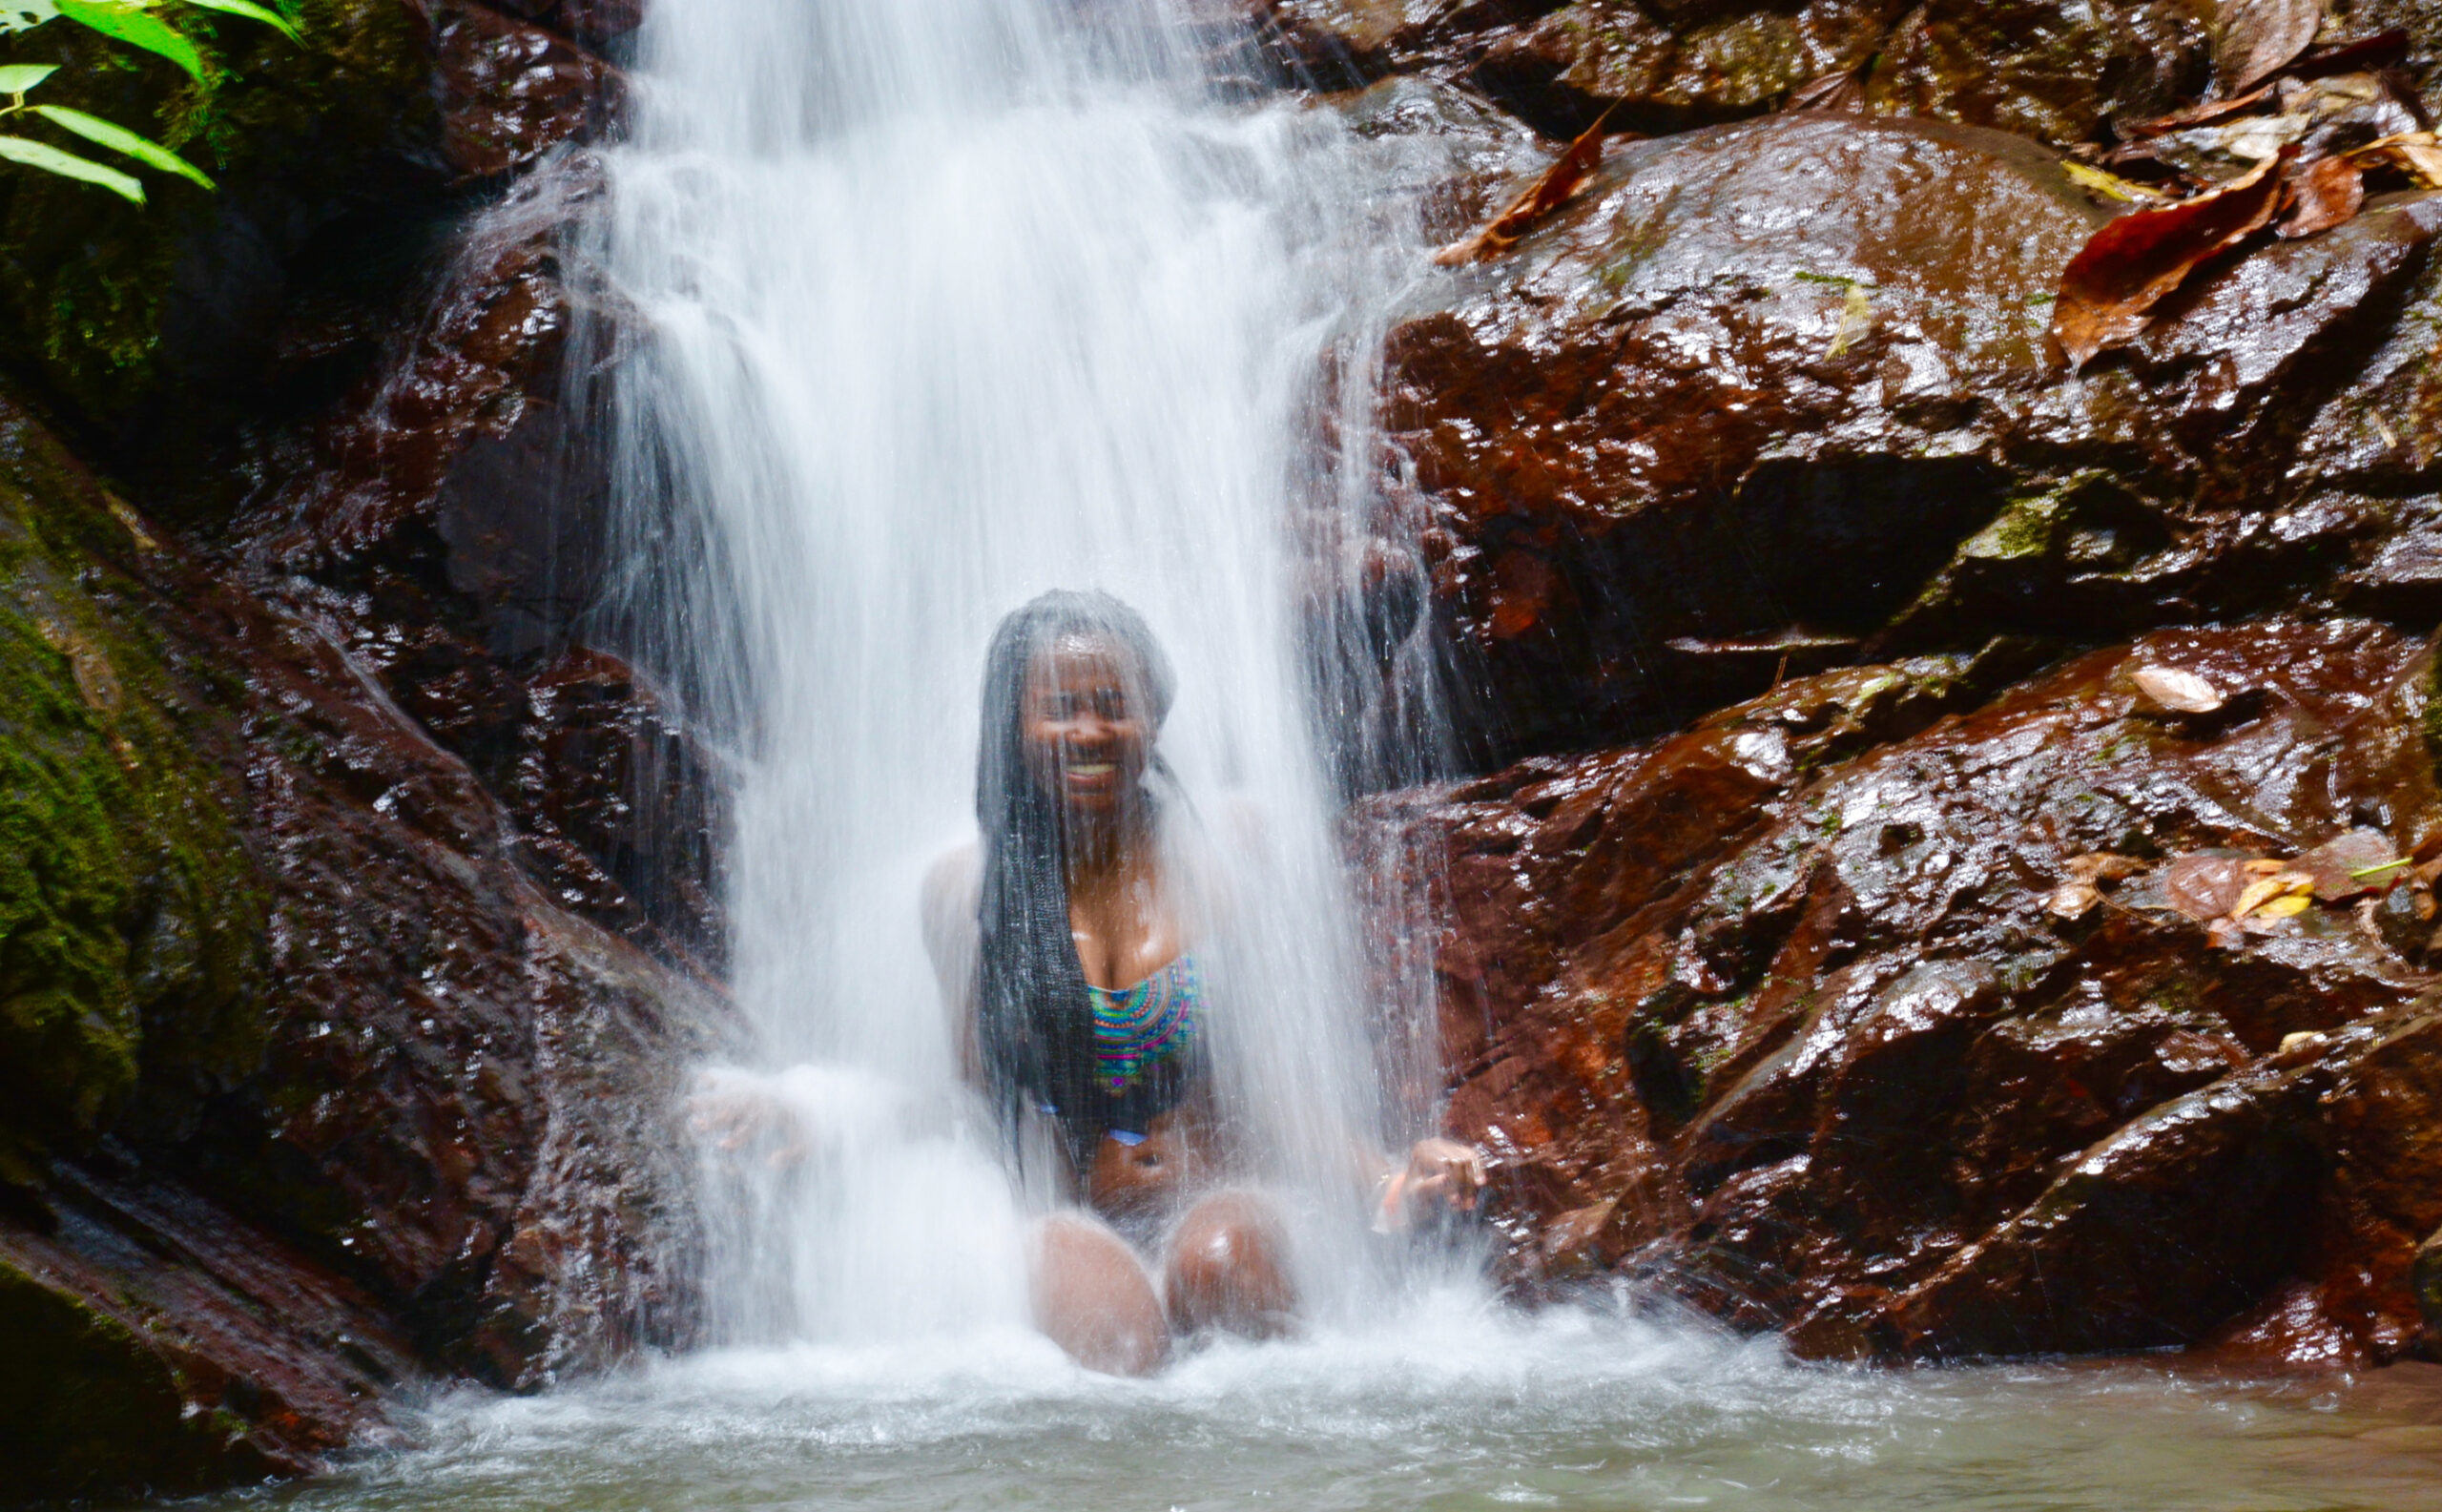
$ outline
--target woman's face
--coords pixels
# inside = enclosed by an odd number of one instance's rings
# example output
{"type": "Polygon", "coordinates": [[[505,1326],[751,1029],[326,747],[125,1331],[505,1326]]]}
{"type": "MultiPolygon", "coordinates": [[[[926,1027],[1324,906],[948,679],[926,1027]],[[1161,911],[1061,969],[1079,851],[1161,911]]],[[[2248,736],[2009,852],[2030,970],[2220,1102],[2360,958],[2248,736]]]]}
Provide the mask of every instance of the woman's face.
{"type": "Polygon", "coordinates": [[[1099,818],[1119,813],[1136,794],[1153,735],[1132,671],[1132,658],[1104,636],[1063,636],[1035,658],[1021,707],[1022,736],[1031,771],[1053,789],[1065,810],[1082,818],[1099,818]]]}

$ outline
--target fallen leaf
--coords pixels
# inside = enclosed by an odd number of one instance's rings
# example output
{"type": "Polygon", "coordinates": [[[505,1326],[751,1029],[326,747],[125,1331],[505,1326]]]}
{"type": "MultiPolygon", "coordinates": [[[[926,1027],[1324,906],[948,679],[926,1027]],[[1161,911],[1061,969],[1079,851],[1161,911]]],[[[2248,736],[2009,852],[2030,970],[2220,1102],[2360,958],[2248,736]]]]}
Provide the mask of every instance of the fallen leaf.
{"type": "Polygon", "coordinates": [[[2135,203],[2155,203],[2166,201],[2170,197],[2163,192],[2139,184],[2099,168],[2071,159],[2062,160],[2061,167],[2068,176],[2079,185],[2122,202],[2135,203]]]}
{"type": "Polygon", "coordinates": [[[2091,853],[2071,858],[2065,864],[2065,870],[2073,880],[2088,882],[2116,881],[2134,875],[2144,869],[2146,863],[2140,859],[2114,853],[2091,853]]]}
{"type": "Polygon", "coordinates": [[[2244,942],[2245,931],[2240,923],[2225,918],[2213,920],[2207,929],[2208,941],[2211,945],[2227,950],[2238,950],[2244,942]]]}
{"type": "Polygon", "coordinates": [[[2203,262],[2244,240],[2269,221],[2281,202],[2281,182],[2274,171],[2285,158],[2276,155],[2223,188],[2190,199],[2134,210],[2103,225],[2063,270],[2051,333],[2075,372],[2101,350],[2125,342],[2142,330],[2149,311],[2203,262]]]}
{"type": "Polygon", "coordinates": [[[2081,880],[2071,880],[2061,884],[2046,897],[2044,907],[2053,915],[2067,920],[2075,920],[2082,917],[2102,901],[2102,895],[2092,882],[2081,880]]]}
{"type": "Polygon", "coordinates": [[[2250,882],[2242,858],[2229,856],[2187,855],[2174,858],[2164,871],[2163,895],[2172,907],[2187,917],[2201,922],[2222,920],[2230,914],[2250,882]]]}
{"type": "Polygon", "coordinates": [[[2279,1045],[2279,1052],[2287,1053],[2310,1046],[2321,1043],[2326,1036],[2316,1031],[2296,1031],[2285,1035],[2279,1045]]]}
{"type": "Polygon", "coordinates": [[[2248,860],[2243,863],[2243,870],[2252,878],[2271,877],[2290,868],[2288,863],[2271,859],[2248,860]]]}
{"type": "Polygon", "coordinates": [[[1852,114],[1863,111],[1865,104],[1864,86],[1856,70],[1821,76],[1792,89],[1782,107],[1784,111],[1812,111],[1852,114]]]}
{"type": "Polygon", "coordinates": [[[2401,134],[2379,139],[2350,152],[2346,156],[2359,163],[2387,162],[2405,171],[2425,190],[2442,189],[2442,144],[2432,131],[2401,134]]]}
{"type": "Polygon", "coordinates": [[[2337,901],[2362,894],[2386,891],[2392,882],[2405,877],[2411,863],[2399,856],[2387,836],[2379,830],[2360,828],[2348,831],[2300,856],[2290,867],[2314,879],[2314,896],[2327,901],[2337,901]]]}
{"type": "Polygon", "coordinates": [[[1848,287],[1842,313],[1835,328],[1833,339],[1826,354],[1827,359],[1837,359],[1852,345],[1856,338],[1872,328],[1872,312],[1865,287],[1852,282],[1848,287]]]}
{"type": "Polygon", "coordinates": [[[2121,135],[2130,138],[2155,136],[2195,126],[2217,122],[2258,104],[2271,93],[2273,86],[2267,83],[2236,97],[2205,102],[2144,121],[2132,123],[2121,129],[2121,135]]]}
{"type": "Polygon", "coordinates": [[[2295,239],[2330,230],[2355,217],[2365,199],[2362,170],[2346,155],[2323,158],[2288,176],[2290,205],[2276,226],[2276,234],[2284,239],[2295,239]]]}
{"type": "Polygon", "coordinates": [[[2208,679],[2184,669],[2147,665],[2131,673],[2130,681],[2141,699],[2141,708],[2151,714],[2200,715],[2212,713],[2224,707],[2225,699],[2208,679]]]}
{"type": "Polygon", "coordinates": [[[1563,155],[1498,216],[1472,236],[1438,250],[1432,259],[1440,266],[1454,266],[1488,259],[1509,249],[1526,233],[1570,198],[1582,187],[1599,165],[1604,148],[1603,129],[1607,113],[1569,144],[1563,155]]]}
{"type": "MultiPolygon", "coordinates": [[[[2314,880],[2303,873],[2284,872],[2249,882],[2231,908],[2229,918],[2240,920],[2293,896],[2306,901],[2311,893],[2314,880]]],[[[2288,914],[2300,911],[2307,905],[2303,900],[2296,908],[2287,909],[2288,914]]]]}
{"type": "Polygon", "coordinates": [[[2252,918],[2280,919],[2293,917],[2305,911],[2312,901],[2311,896],[2305,893],[2290,893],[2266,901],[2253,911],[2252,918]]]}
{"type": "Polygon", "coordinates": [[[2382,69],[2404,58],[2411,43],[2408,31],[2396,29],[2349,42],[2313,47],[2294,60],[2287,71],[2295,76],[2311,77],[2325,74],[2382,69]]]}
{"type": "Polygon", "coordinates": [[[2224,91],[2231,95],[2245,93],[2299,58],[2313,41],[2323,20],[2324,0],[2224,0],[2215,30],[2215,77],[2224,91]]]}

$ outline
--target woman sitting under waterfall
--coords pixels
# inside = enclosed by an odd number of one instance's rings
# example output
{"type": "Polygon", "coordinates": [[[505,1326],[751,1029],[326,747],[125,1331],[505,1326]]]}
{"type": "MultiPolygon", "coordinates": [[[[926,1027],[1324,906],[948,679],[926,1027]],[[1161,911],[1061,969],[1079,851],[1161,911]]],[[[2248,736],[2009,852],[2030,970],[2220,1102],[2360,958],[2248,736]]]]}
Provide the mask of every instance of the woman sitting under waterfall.
{"type": "MultiPolygon", "coordinates": [[[[1061,591],[1045,594],[1004,619],[987,652],[976,802],[981,837],[933,865],[922,897],[924,939],[947,1005],[963,1075],[986,1099],[1026,1184],[1057,1204],[1029,1232],[1030,1292],[1036,1324],[1086,1367],[1143,1375],[1167,1359],[1174,1337],[1215,1330],[1260,1337],[1282,1333],[1298,1309],[1282,1222],[1266,1196],[1241,1183],[1247,1172],[1216,1106],[1209,1062],[1208,1015],[1228,1010],[1209,998],[1203,961],[1232,913],[1198,824],[1155,745],[1173,693],[1169,665],[1139,614],[1107,594],[1061,591]]],[[[1424,1139],[1400,1161],[1351,1147],[1374,1170],[1375,1227],[1396,1231],[1425,1211],[1472,1209],[1484,1176],[1479,1152],[1451,1140],[1424,1139]]],[[[735,1108],[714,1111],[712,1127],[737,1126],[735,1108]]]]}

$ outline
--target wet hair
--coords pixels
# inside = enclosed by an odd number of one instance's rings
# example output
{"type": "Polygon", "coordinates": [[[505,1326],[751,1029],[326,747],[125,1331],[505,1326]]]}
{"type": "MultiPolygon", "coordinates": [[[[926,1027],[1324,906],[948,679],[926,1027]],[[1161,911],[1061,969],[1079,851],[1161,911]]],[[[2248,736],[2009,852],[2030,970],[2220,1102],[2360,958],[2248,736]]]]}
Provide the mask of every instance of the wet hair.
{"type": "MultiPolygon", "coordinates": [[[[1104,1133],[1134,1109],[1111,1098],[1096,1084],[1092,1006],[1070,924],[1064,827],[1058,794],[1026,758],[1023,706],[1036,665],[1061,639],[1088,639],[1111,646],[1133,664],[1128,692],[1156,732],[1170,707],[1173,686],[1170,665],[1140,614],[1107,593],[1057,590],[1045,593],[1005,617],[996,631],[985,661],[976,804],[982,837],[983,871],[979,913],[978,1044],[988,1091],[1013,1143],[1027,1103],[1053,1110],[1081,1173],[1104,1133]]],[[[1145,800],[1156,815],[1176,782],[1158,756],[1148,755],[1145,800]]]]}

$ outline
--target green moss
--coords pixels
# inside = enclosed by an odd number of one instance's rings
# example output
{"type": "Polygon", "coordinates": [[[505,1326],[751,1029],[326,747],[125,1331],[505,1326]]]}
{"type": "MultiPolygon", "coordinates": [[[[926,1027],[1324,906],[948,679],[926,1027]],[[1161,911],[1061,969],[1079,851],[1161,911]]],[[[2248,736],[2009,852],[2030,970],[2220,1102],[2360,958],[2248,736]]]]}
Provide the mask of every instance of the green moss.
{"type": "Polygon", "coordinates": [[[2040,557],[2052,552],[2064,514],[2061,499],[2055,493],[2013,500],[1992,523],[1963,543],[1958,551],[1962,557],[2003,560],[2040,557]]]}
{"type": "Polygon", "coordinates": [[[174,1122],[179,1103],[245,1070],[259,1046],[246,1005],[259,971],[265,899],[230,818],[239,800],[224,773],[199,749],[213,716],[187,702],[153,633],[106,597],[123,584],[93,548],[113,533],[131,539],[99,494],[31,424],[0,409],[0,1179],[46,1147],[76,1146],[118,1121],[141,1080],[162,1093],[146,1116],[174,1122]]]}

